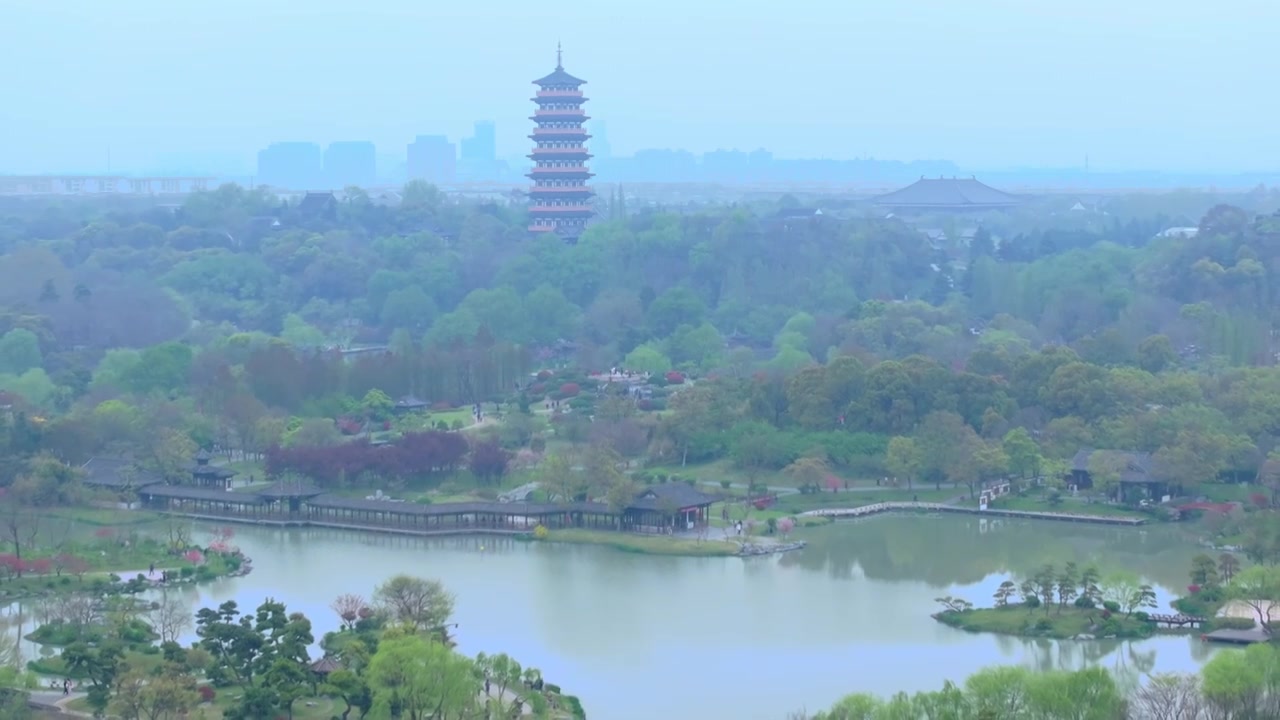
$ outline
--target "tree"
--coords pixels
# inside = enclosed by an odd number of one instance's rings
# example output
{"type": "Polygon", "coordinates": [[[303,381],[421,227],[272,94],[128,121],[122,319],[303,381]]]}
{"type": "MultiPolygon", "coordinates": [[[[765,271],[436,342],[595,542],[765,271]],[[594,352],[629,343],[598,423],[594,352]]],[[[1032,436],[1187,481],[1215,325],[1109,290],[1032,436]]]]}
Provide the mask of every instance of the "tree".
{"type": "Polygon", "coordinates": [[[1012,580],[1005,580],[998,587],[993,596],[997,607],[1006,607],[1010,599],[1016,591],[1016,587],[1012,580]]]}
{"type": "Polygon", "coordinates": [[[371,659],[368,676],[376,707],[383,707],[408,720],[426,720],[430,718],[462,718],[475,711],[478,698],[482,691],[482,680],[473,663],[456,654],[443,644],[433,642],[419,635],[403,635],[391,631],[379,642],[378,649],[371,659]]]}
{"type": "Polygon", "coordinates": [[[1032,577],[1032,581],[1047,615],[1050,606],[1054,604],[1054,597],[1057,586],[1057,574],[1053,565],[1047,563],[1032,577]]]}
{"type": "Polygon", "coordinates": [[[0,374],[20,375],[33,368],[41,368],[43,364],[43,358],[40,349],[39,340],[33,332],[24,328],[15,328],[0,336],[0,374]]]}
{"type": "Polygon", "coordinates": [[[509,453],[501,447],[496,439],[486,439],[473,444],[470,459],[470,470],[475,477],[485,484],[491,484],[497,481],[506,473],[511,457],[509,453]]]}
{"type": "Polygon", "coordinates": [[[1079,582],[1079,574],[1075,562],[1067,562],[1058,577],[1057,584],[1059,611],[1068,603],[1075,599],[1079,582]]]}
{"type": "Polygon", "coordinates": [[[394,401],[383,391],[375,388],[368,391],[360,402],[361,410],[369,420],[380,421],[387,419],[391,416],[395,406],[394,401]]]}
{"type": "Polygon", "coordinates": [[[330,606],[339,617],[344,627],[349,630],[354,628],[357,622],[369,613],[369,607],[362,596],[348,593],[338,596],[330,606]]]}
{"type": "Polygon", "coordinates": [[[1220,579],[1216,562],[1209,555],[1201,554],[1192,558],[1190,574],[1190,581],[1192,585],[1208,588],[1217,586],[1220,579]]]}
{"type": "Polygon", "coordinates": [[[151,674],[138,669],[130,669],[116,679],[115,692],[110,705],[112,712],[124,720],[169,720],[184,717],[200,703],[200,695],[195,691],[196,679],[177,666],[170,664],[151,674]]]}
{"type": "Polygon", "coordinates": [[[374,594],[374,602],[393,620],[415,632],[424,630],[433,631],[443,627],[452,615],[454,607],[454,596],[446,590],[440,581],[413,577],[401,574],[393,577],[377,587],[374,594]]]}
{"type": "Polygon", "coordinates": [[[1273,608],[1280,604],[1280,567],[1256,565],[1235,574],[1227,588],[1229,597],[1250,607],[1257,616],[1258,623],[1268,634],[1271,630],[1273,608]]]}
{"type": "Polygon", "coordinates": [[[108,706],[111,690],[117,677],[124,667],[123,660],[124,653],[122,645],[118,641],[110,640],[96,645],[91,645],[84,641],[78,641],[64,648],[60,658],[69,670],[79,676],[87,678],[90,683],[87,700],[97,715],[102,714],[108,706]]]}
{"type": "Polygon", "coordinates": [[[162,598],[149,613],[150,624],[158,635],[161,643],[178,641],[182,634],[192,627],[193,619],[187,602],[175,593],[166,592],[162,598]]]}
{"type": "Polygon", "coordinates": [[[1195,720],[1202,717],[1205,711],[1199,679],[1194,676],[1160,673],[1149,677],[1146,683],[1139,686],[1131,704],[1131,709],[1138,717],[1149,718],[1156,720],[1195,720]]]}
{"type": "Polygon", "coordinates": [[[1218,574],[1219,578],[1223,584],[1229,584],[1240,569],[1239,561],[1235,556],[1229,553],[1222,553],[1218,559],[1218,574]]]}
{"type": "Polygon", "coordinates": [[[1039,447],[1025,428],[1020,427],[1009,431],[1003,438],[1002,447],[1008,459],[1008,469],[1020,478],[1039,476],[1043,460],[1039,447]]]}
{"type": "Polygon", "coordinates": [[[896,477],[906,478],[908,490],[912,488],[912,480],[918,476],[922,468],[923,461],[919,448],[911,437],[897,436],[891,438],[886,449],[885,464],[886,469],[896,477]]]}
{"type": "Polygon", "coordinates": [[[823,458],[810,456],[800,458],[793,462],[784,469],[784,473],[788,475],[795,482],[802,492],[816,492],[820,489],[822,480],[829,474],[830,470],[828,464],[823,458]]]}
{"type": "Polygon", "coordinates": [[[794,520],[789,517],[782,517],[777,522],[777,527],[782,536],[785,538],[794,530],[795,524],[794,520]]]}

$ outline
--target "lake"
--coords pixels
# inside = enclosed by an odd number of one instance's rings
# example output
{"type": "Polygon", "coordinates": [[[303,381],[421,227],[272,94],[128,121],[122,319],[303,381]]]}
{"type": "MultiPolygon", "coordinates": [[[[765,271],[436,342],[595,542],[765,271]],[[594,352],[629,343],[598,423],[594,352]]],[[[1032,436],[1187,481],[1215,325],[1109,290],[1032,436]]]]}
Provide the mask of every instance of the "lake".
{"type": "MultiPolygon", "coordinates": [[[[1130,528],[948,516],[878,516],[804,531],[810,546],[798,552],[762,558],[681,558],[630,554],[600,547],[550,544],[489,537],[415,538],[343,531],[235,526],[235,542],[255,561],[251,575],[178,591],[190,596],[193,608],[234,600],[248,612],[269,596],[310,617],[317,638],[339,624],[329,605],[339,593],[357,593],[368,598],[376,585],[397,572],[441,579],[457,596],[455,637],[465,654],[506,652],[581,699],[589,717],[610,720],[717,717],[780,720],[791,710],[825,708],[847,693],[931,690],[993,664],[1024,664],[1041,670],[1095,664],[1117,669],[1128,682],[1150,671],[1193,671],[1209,656],[1210,648],[1193,636],[1164,636],[1136,642],[1100,641],[1064,642],[971,634],[941,625],[929,617],[941,608],[934,598],[952,594],[984,607],[1003,578],[1067,561],[1138,572],[1157,587],[1163,606],[1186,586],[1190,558],[1201,551],[1177,525],[1130,528]]],[[[202,542],[213,526],[201,526],[195,537],[202,542]]]]}

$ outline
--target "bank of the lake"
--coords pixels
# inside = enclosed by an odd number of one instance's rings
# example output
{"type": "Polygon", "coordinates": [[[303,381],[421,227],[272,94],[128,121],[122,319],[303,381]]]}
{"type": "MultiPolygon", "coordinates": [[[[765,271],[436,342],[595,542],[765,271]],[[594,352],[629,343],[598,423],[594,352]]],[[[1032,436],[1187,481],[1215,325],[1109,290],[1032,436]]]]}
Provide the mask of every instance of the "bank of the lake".
{"type": "Polygon", "coordinates": [[[1104,640],[1078,642],[963,632],[932,620],[940,595],[986,600],[1010,573],[1030,573],[1048,563],[1096,564],[1105,573],[1117,568],[1138,572],[1156,587],[1163,612],[1174,589],[1185,585],[1187,564],[1200,549],[1175,524],[1128,528],[955,516],[885,515],[804,530],[805,550],[750,560],[628,553],[594,545],[528,542],[506,537],[423,538],[320,529],[237,526],[234,542],[256,562],[252,575],[173,589],[195,609],[233,600],[249,608],[272,596],[311,618],[317,638],[339,624],[329,605],[342,592],[367,594],[388,576],[402,572],[439,578],[457,595],[458,649],[466,654],[506,652],[581,698],[589,717],[646,720],[656,717],[717,717],[729,703],[751,709],[749,717],[773,720],[801,707],[826,707],[847,693],[934,690],[944,682],[995,664],[1021,664],[1040,670],[1101,664],[1131,678],[1150,671],[1194,671],[1215,649],[1190,636],[1158,636],[1138,641],[1104,640]],[[743,682],[767,668],[769,682],[743,682]]]}
{"type": "Polygon", "coordinates": [[[742,544],[724,539],[722,531],[714,530],[714,534],[704,538],[697,537],[653,535],[573,528],[549,530],[544,540],[534,540],[539,542],[594,545],[630,553],[677,556],[702,557],[724,557],[740,554],[742,544]]]}

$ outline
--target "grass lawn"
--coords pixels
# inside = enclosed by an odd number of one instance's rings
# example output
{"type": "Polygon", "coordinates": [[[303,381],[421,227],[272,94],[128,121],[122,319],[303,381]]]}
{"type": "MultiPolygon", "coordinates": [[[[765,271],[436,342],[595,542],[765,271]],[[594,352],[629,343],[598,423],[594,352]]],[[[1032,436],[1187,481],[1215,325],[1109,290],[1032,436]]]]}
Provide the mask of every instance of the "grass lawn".
{"type": "Polygon", "coordinates": [[[546,542],[557,542],[601,545],[627,552],[664,555],[699,556],[726,556],[736,554],[739,548],[738,543],[722,540],[702,540],[657,536],[573,528],[550,530],[546,542]]]}
{"type": "Polygon", "coordinates": [[[1092,635],[1096,637],[1113,636],[1124,638],[1146,638],[1154,632],[1153,624],[1131,617],[1127,618],[1121,613],[1115,613],[1108,619],[1103,619],[1103,610],[1096,608],[1085,609],[1072,607],[1027,608],[1021,605],[1010,605],[1002,608],[989,608],[968,610],[963,612],[945,611],[934,616],[939,622],[971,632],[982,632],[1029,637],[1041,637],[1063,639],[1072,638],[1078,635],[1092,635]]]}
{"type": "Polygon", "coordinates": [[[68,522],[97,527],[119,527],[143,525],[161,520],[164,516],[159,513],[140,510],[128,510],[109,508],[79,507],[49,507],[29,510],[37,518],[68,522]]]}
{"type": "MultiPolygon", "coordinates": [[[[297,700],[293,705],[292,717],[296,720],[328,720],[335,716],[341,716],[346,706],[341,700],[324,697],[305,697],[297,700]]],[[[219,688],[213,703],[199,705],[190,713],[190,717],[206,720],[222,720],[225,709],[235,702],[236,698],[243,694],[238,688],[219,688]]],[[[79,698],[67,704],[67,709],[90,714],[91,709],[85,698],[79,698]]],[[[353,718],[359,713],[353,713],[353,718]]]]}

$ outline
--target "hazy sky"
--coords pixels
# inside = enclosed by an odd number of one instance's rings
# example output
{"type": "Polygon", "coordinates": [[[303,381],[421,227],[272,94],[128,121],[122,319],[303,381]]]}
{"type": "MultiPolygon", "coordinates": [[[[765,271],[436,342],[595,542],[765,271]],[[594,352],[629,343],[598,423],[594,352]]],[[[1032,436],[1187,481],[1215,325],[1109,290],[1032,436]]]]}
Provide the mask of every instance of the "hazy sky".
{"type": "Polygon", "coordinates": [[[499,155],[521,154],[527,144],[533,80],[554,68],[556,40],[564,42],[566,70],[588,80],[589,113],[607,122],[614,155],[652,147],[771,149],[777,156],[949,159],[970,168],[1082,165],[1087,153],[1094,168],[1214,171],[1280,170],[1280,54],[1273,44],[1280,13],[1278,0],[769,0],[560,0],[0,0],[0,172],[105,169],[108,146],[116,169],[141,169],[185,159],[221,158],[223,167],[251,167],[256,149],[274,140],[373,139],[383,154],[399,154],[416,133],[464,136],[476,118],[497,121],[499,155]]]}

